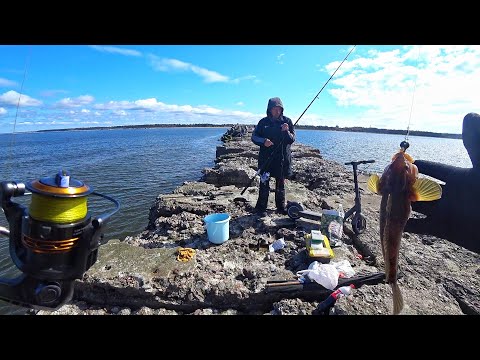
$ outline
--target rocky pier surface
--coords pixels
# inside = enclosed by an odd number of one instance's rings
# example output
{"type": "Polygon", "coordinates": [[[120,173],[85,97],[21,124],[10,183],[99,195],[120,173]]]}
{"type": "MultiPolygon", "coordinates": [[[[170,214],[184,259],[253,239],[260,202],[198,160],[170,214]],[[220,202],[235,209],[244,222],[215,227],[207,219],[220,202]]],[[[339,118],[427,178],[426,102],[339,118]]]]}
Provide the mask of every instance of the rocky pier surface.
{"type": "MultiPolygon", "coordinates": [[[[332,291],[314,282],[298,284],[297,272],[308,268],[314,259],[307,256],[305,234],[319,229],[319,222],[302,218],[295,220],[285,215],[275,213],[274,193],[270,193],[268,214],[265,218],[251,213],[257,199],[259,182],[258,175],[244,194],[240,194],[257,172],[258,147],[250,141],[250,128],[233,127],[222,138],[223,145],[217,147],[215,167],[204,169],[198,181],[186,182],[171,193],[158,195],[150,210],[147,228],[143,232],[124,241],[112,240],[99,248],[98,260],[81,279],[76,281],[72,302],[55,311],[39,311],[37,315],[58,314],[115,314],[119,315],[150,314],[194,315],[227,314],[316,315],[319,305],[332,291]],[[228,240],[219,246],[209,242],[203,217],[213,213],[226,213],[230,215],[228,240]],[[284,239],[285,247],[272,253],[267,246],[280,237],[284,239]]],[[[401,314],[480,314],[480,255],[444,240],[429,236],[403,233],[399,262],[401,276],[399,282],[405,305],[401,314]]],[[[379,277],[384,271],[379,232],[380,196],[371,193],[366,187],[367,174],[359,174],[363,216],[367,217],[367,229],[357,236],[348,221],[344,223],[342,242],[332,249],[335,257],[329,263],[347,260],[356,274],[351,279],[373,276],[370,281],[358,281],[352,295],[339,298],[328,314],[369,315],[387,315],[392,313],[392,294],[390,286],[379,277]]],[[[338,163],[324,159],[318,149],[294,142],[292,146],[294,176],[286,182],[286,200],[301,203],[305,209],[315,212],[337,208],[341,203],[346,211],[354,205],[354,187],[352,170],[338,163]]]]}

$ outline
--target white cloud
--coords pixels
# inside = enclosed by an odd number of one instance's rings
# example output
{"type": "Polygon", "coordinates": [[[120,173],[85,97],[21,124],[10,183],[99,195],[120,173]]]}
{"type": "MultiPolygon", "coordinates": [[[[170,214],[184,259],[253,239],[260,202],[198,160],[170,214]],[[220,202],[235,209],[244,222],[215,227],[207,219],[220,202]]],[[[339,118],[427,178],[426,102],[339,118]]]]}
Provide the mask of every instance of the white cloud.
{"type": "Polygon", "coordinates": [[[152,108],[157,106],[157,104],[163,105],[163,103],[159,102],[154,98],[148,98],[150,99],[138,100],[134,102],[134,103],[140,107],[148,108],[152,108]]]}
{"type": "Polygon", "coordinates": [[[125,110],[136,111],[134,116],[132,122],[137,123],[141,121],[179,123],[189,120],[193,122],[218,123],[244,123],[251,124],[257,121],[265,115],[239,111],[224,110],[207,105],[200,105],[194,106],[186,104],[187,105],[168,104],[161,102],[154,98],[140,99],[132,102],[126,101],[112,101],[102,104],[95,104],[94,108],[98,110],[110,111],[114,114],[128,117],[130,114],[125,110]]]}
{"type": "Polygon", "coordinates": [[[82,113],[90,113],[90,110],[86,109],[82,109],[81,112],[82,113]]]}
{"type": "Polygon", "coordinates": [[[221,74],[215,71],[209,70],[196,65],[184,62],[180,60],[174,59],[160,58],[154,55],[149,55],[150,64],[154,70],[159,71],[167,72],[176,71],[183,71],[181,72],[189,71],[201,77],[206,83],[221,82],[229,82],[229,77],[221,74]]]}
{"type": "MultiPolygon", "coordinates": [[[[388,51],[372,50],[360,55],[358,50],[355,58],[345,61],[330,83],[336,87],[327,90],[334,98],[338,106],[346,109],[353,107],[364,110],[357,115],[357,125],[359,114],[363,117],[362,124],[374,123],[381,127],[395,129],[407,128],[410,119],[411,129],[428,131],[461,133],[461,123],[464,115],[480,108],[480,98],[476,90],[480,87],[480,46],[406,46],[402,48],[388,51]]],[[[331,75],[341,62],[337,61],[326,65],[324,69],[331,75]]],[[[350,123],[355,122],[351,118],[350,123]]]]}
{"type": "Polygon", "coordinates": [[[65,98],[59,101],[55,104],[55,107],[64,108],[80,107],[83,106],[90,104],[94,101],[94,97],[90,95],[83,95],[76,98],[65,98]]]}
{"type": "Polygon", "coordinates": [[[188,105],[165,104],[165,103],[158,101],[154,98],[147,99],[142,99],[131,102],[129,101],[111,101],[107,103],[94,105],[94,108],[101,110],[110,110],[114,112],[117,112],[125,110],[141,110],[151,112],[181,112],[188,113],[211,114],[218,114],[222,112],[222,110],[211,107],[207,105],[202,105],[195,107],[188,105]]]}
{"type": "Polygon", "coordinates": [[[181,71],[183,72],[190,71],[203,78],[205,82],[209,83],[218,82],[229,82],[229,77],[207,69],[188,63],[175,59],[164,58],[160,58],[154,55],[149,55],[150,63],[154,70],[159,71],[167,72],[176,71],[181,71]]]}
{"type": "Polygon", "coordinates": [[[128,113],[124,110],[116,110],[112,112],[116,115],[122,116],[126,116],[127,114],[128,113]]]}
{"type": "Polygon", "coordinates": [[[222,114],[224,111],[220,109],[219,109],[206,105],[200,105],[194,109],[194,112],[205,114],[217,114],[215,115],[222,114]]]}
{"type": "Polygon", "coordinates": [[[94,108],[100,110],[110,110],[127,109],[131,109],[135,107],[135,102],[123,101],[109,101],[108,103],[100,104],[102,103],[93,105],[94,108]]]}
{"type": "Polygon", "coordinates": [[[16,87],[18,85],[17,82],[3,78],[0,78],[0,87],[16,87]]]}
{"type": "Polygon", "coordinates": [[[103,52],[109,53],[118,54],[126,56],[130,56],[141,57],[142,53],[136,50],[122,48],[111,46],[104,46],[92,45],[91,48],[98,51],[103,52]]]}
{"type": "Polygon", "coordinates": [[[26,95],[17,93],[16,91],[11,90],[1,95],[0,96],[0,105],[7,106],[17,106],[18,103],[21,106],[38,106],[42,105],[42,102],[26,95]]]}
{"type": "Polygon", "coordinates": [[[283,52],[281,55],[280,53],[277,57],[277,63],[279,64],[283,64],[284,62],[283,63],[283,58],[285,55],[283,52]]]}
{"type": "Polygon", "coordinates": [[[205,82],[209,83],[216,82],[227,82],[230,78],[221,74],[217,72],[213,71],[193,65],[190,68],[192,72],[198,75],[203,78],[205,82]]]}
{"type": "Polygon", "coordinates": [[[6,114],[7,112],[5,108],[1,107],[0,108],[0,115],[6,114]]]}
{"type": "Polygon", "coordinates": [[[238,83],[241,81],[246,80],[253,80],[254,83],[258,83],[259,81],[256,77],[255,75],[249,75],[245,76],[233,79],[230,82],[237,84],[238,83]]]}
{"type": "Polygon", "coordinates": [[[241,101],[240,101],[236,103],[236,105],[241,106],[242,106],[245,104],[241,101]]]}
{"type": "Polygon", "coordinates": [[[245,80],[251,80],[255,83],[259,82],[255,75],[248,75],[232,79],[230,77],[208,69],[189,63],[177,59],[165,58],[161,58],[155,55],[150,54],[148,57],[150,62],[150,64],[155,71],[170,72],[192,72],[200,77],[207,83],[215,83],[219,82],[228,83],[238,83],[245,80]]]}
{"type": "Polygon", "coordinates": [[[57,95],[58,94],[65,94],[69,92],[65,90],[45,90],[40,93],[40,95],[43,97],[53,97],[57,95]]]}
{"type": "Polygon", "coordinates": [[[32,110],[24,111],[17,125],[25,126],[25,131],[29,128],[36,130],[40,128],[59,128],[101,126],[110,126],[144,124],[195,124],[200,123],[223,124],[229,123],[250,124],[256,123],[264,115],[251,113],[244,111],[238,111],[224,110],[207,105],[197,105],[193,106],[188,104],[181,105],[173,104],[168,104],[158,101],[154,98],[149,98],[132,101],[111,101],[107,103],[93,105],[94,110],[84,111],[89,109],[73,109],[58,107],[49,109],[48,116],[32,110]]]}

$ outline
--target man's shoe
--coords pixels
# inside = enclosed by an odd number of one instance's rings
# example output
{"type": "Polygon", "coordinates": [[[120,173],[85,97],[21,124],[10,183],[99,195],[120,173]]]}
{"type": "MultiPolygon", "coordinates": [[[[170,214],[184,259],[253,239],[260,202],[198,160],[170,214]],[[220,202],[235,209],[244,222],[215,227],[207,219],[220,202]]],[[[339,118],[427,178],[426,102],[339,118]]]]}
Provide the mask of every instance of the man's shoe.
{"type": "Polygon", "coordinates": [[[288,213],[286,208],[277,208],[276,213],[279,214],[283,215],[287,215],[288,213]]]}
{"type": "Polygon", "coordinates": [[[252,210],[252,214],[258,215],[259,217],[263,217],[267,216],[267,214],[266,209],[261,209],[255,208],[252,210]]]}

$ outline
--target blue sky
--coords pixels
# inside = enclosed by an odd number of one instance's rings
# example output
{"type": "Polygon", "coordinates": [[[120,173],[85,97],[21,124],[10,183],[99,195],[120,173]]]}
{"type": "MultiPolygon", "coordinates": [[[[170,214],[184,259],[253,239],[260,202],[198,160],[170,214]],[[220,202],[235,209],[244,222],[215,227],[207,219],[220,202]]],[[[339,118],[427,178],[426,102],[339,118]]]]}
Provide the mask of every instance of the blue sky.
{"type": "MultiPolygon", "coordinates": [[[[284,114],[295,122],[354,45],[117,45],[0,45],[0,133],[6,133],[82,127],[173,123],[180,124],[203,123],[221,124],[230,123],[256,124],[265,114],[268,99],[278,95],[285,105],[284,114]]],[[[354,126],[456,133],[461,133],[463,118],[468,112],[480,112],[480,46],[450,46],[358,45],[297,124],[349,127],[354,126]]]]}

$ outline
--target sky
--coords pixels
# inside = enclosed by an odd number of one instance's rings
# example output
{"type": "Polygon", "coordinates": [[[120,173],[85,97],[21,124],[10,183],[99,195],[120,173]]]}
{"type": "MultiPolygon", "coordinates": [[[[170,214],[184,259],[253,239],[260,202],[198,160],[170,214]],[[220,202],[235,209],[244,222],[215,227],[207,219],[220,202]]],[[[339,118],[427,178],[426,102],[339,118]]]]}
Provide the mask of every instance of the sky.
{"type": "Polygon", "coordinates": [[[0,45],[0,133],[14,133],[53,129],[152,124],[256,124],[265,115],[269,97],[280,97],[284,105],[284,115],[301,125],[378,128],[461,134],[463,117],[470,112],[480,112],[480,46],[441,45],[154,45],[0,45]]]}

